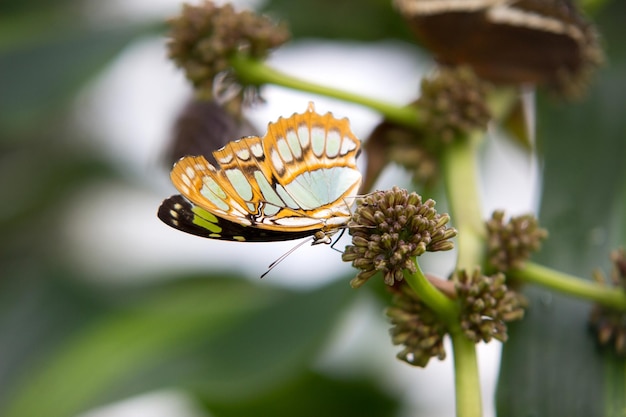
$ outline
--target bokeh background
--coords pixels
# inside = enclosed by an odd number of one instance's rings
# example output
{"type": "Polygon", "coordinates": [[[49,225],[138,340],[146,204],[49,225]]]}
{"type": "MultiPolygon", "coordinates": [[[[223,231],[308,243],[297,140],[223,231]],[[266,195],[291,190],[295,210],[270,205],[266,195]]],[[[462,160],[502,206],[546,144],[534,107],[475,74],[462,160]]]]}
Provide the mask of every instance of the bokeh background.
{"type": "MultiPolygon", "coordinates": [[[[165,57],[166,18],[179,13],[179,1],[3,0],[0,11],[0,415],[13,417],[240,416],[364,416],[453,415],[453,378],[450,359],[419,370],[395,360],[382,311],[387,300],[375,282],[355,291],[347,285],[355,272],[330,248],[302,246],[261,281],[268,264],[293,247],[294,242],[242,244],[204,240],[168,228],[155,217],[161,200],[173,193],[164,156],[176,117],[192,94],[181,73],[165,57]]],[[[532,157],[497,128],[491,130],[481,157],[485,216],[498,207],[513,215],[536,210],[552,235],[539,257],[546,264],[586,277],[598,266],[608,269],[608,251],[625,241],[626,97],[626,9],[623,2],[606,0],[588,7],[602,34],[608,58],[583,101],[569,103],[539,94],[537,108],[539,160],[532,157]]],[[[416,98],[421,77],[433,71],[432,57],[415,42],[387,1],[290,1],[236,2],[287,20],[295,40],[275,52],[268,62],[286,73],[400,104],[416,98]]],[[[530,287],[531,308],[527,321],[514,327],[505,352],[498,406],[504,415],[526,415],[529,406],[537,415],[597,415],[594,410],[606,410],[607,387],[624,378],[623,361],[599,354],[584,324],[589,305],[530,287]],[[557,407],[549,393],[559,389],[565,406],[557,407]]],[[[365,138],[381,117],[359,106],[269,86],[262,91],[266,102],[246,112],[261,133],[269,121],[303,111],[312,99],[318,111],[349,118],[358,137],[365,138]]],[[[501,346],[492,343],[479,349],[486,411],[495,416],[495,396],[501,346]]],[[[378,189],[396,185],[412,187],[408,173],[390,166],[379,181],[378,189]]],[[[424,259],[424,269],[442,274],[449,272],[454,253],[424,259]]]]}

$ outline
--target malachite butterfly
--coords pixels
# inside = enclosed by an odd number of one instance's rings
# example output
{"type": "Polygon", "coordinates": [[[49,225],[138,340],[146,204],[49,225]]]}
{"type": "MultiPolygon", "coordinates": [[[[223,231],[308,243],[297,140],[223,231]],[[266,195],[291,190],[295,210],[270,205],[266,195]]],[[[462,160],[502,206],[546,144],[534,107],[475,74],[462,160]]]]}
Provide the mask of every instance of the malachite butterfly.
{"type": "Polygon", "coordinates": [[[313,236],[313,243],[330,243],[330,237],[347,223],[350,217],[350,201],[357,194],[361,181],[361,175],[356,166],[356,158],[360,149],[360,142],[351,131],[348,119],[337,119],[330,113],[318,115],[311,102],[306,112],[270,123],[265,137],[249,136],[234,141],[212,153],[218,165],[213,167],[203,156],[187,156],[180,159],[171,170],[171,181],[180,193],[164,200],[158,211],[158,217],[169,226],[191,234],[214,239],[248,242],[281,241],[313,236]]]}

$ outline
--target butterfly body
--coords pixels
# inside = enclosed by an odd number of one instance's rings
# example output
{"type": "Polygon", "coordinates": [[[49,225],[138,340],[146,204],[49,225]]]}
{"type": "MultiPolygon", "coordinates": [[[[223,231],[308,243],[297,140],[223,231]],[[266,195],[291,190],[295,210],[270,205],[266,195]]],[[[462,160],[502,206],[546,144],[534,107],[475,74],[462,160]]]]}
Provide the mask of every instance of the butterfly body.
{"type": "Polygon", "coordinates": [[[202,156],[186,156],[177,162],[171,172],[171,180],[181,194],[166,199],[159,208],[158,217],[168,225],[191,234],[215,239],[252,242],[287,240],[313,236],[314,243],[328,243],[330,235],[348,222],[350,215],[349,200],[357,194],[362,177],[356,166],[356,157],[360,149],[360,141],[351,133],[347,119],[336,119],[329,113],[319,116],[310,105],[307,111],[269,124],[267,134],[262,138],[252,136],[233,141],[213,153],[218,165],[213,166],[202,156]]]}

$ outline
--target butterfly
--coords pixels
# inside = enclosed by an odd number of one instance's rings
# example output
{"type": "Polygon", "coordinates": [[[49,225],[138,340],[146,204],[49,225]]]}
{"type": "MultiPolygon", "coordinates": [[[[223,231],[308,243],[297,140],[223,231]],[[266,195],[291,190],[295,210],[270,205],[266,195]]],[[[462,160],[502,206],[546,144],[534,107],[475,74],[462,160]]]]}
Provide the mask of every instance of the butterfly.
{"type": "Polygon", "coordinates": [[[268,124],[268,130],[264,137],[250,136],[233,141],[212,154],[217,162],[215,167],[202,156],[185,156],[175,163],[170,175],[172,183],[180,193],[164,200],[158,210],[158,217],[169,226],[197,236],[228,241],[253,242],[281,241],[313,236],[313,243],[330,243],[332,235],[346,225],[351,215],[349,201],[358,191],[362,177],[356,166],[356,158],[360,150],[360,142],[351,131],[348,119],[337,119],[330,113],[318,115],[311,102],[306,111],[268,124]]]}

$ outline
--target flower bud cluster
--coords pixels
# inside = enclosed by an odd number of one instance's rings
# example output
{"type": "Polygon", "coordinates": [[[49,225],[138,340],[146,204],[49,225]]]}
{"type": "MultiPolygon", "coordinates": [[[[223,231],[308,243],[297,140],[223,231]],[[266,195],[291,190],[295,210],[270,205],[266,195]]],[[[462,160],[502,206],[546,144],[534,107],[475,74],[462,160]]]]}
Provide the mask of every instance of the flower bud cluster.
{"type": "Polygon", "coordinates": [[[487,106],[486,99],[488,84],[480,79],[467,67],[457,67],[455,68],[441,68],[436,77],[430,79],[424,78],[421,83],[421,95],[417,102],[425,117],[426,135],[435,138],[444,143],[449,143],[461,135],[466,135],[474,130],[486,130],[487,124],[492,117],[487,106]]]}
{"type": "MultiPolygon", "coordinates": [[[[611,308],[596,304],[593,308],[591,314],[590,323],[592,328],[596,333],[599,344],[603,346],[612,346],[617,354],[622,357],[626,357],[626,311],[611,308]]],[[[613,263],[613,269],[611,275],[611,285],[626,292],[626,252],[623,248],[615,251],[611,255],[611,259],[613,263]]],[[[607,285],[607,281],[602,273],[598,272],[594,274],[594,278],[600,285],[607,285]]]]}
{"type": "Polygon", "coordinates": [[[403,349],[396,355],[399,359],[415,366],[425,367],[432,357],[436,357],[441,360],[445,359],[446,355],[443,344],[443,339],[447,331],[445,327],[435,313],[423,303],[411,288],[405,282],[392,287],[395,292],[391,307],[387,308],[386,313],[393,326],[390,331],[393,345],[403,345],[403,349]]]}
{"type": "Polygon", "coordinates": [[[276,25],[267,18],[248,10],[238,12],[228,3],[222,6],[218,6],[206,0],[198,5],[184,4],[181,15],[170,20],[171,31],[168,45],[170,58],[183,69],[188,79],[194,86],[199,95],[204,98],[214,98],[214,87],[217,75],[230,69],[229,58],[236,53],[263,60],[268,55],[270,50],[286,42],[290,36],[288,30],[283,25],[276,25]]]}
{"type": "Polygon", "coordinates": [[[494,338],[502,342],[508,339],[506,322],[523,318],[526,299],[518,293],[507,288],[504,275],[500,273],[490,276],[482,275],[481,270],[477,269],[471,274],[465,270],[457,271],[453,276],[459,302],[461,303],[461,327],[467,337],[477,343],[481,341],[488,342],[494,338]]]}
{"type": "Polygon", "coordinates": [[[348,226],[352,239],[352,245],[348,245],[342,257],[344,261],[349,262],[360,271],[351,282],[352,287],[359,287],[378,272],[382,272],[385,284],[390,285],[403,280],[403,270],[416,273],[415,257],[427,251],[440,251],[452,249],[454,244],[449,240],[458,232],[453,228],[448,228],[449,216],[445,214],[438,214],[434,207],[436,203],[430,199],[424,202],[419,194],[395,187],[387,191],[377,191],[357,200],[357,207],[348,226]]]}
{"type": "Polygon", "coordinates": [[[529,257],[531,253],[539,249],[543,240],[545,240],[548,235],[547,231],[539,226],[536,218],[532,215],[524,215],[516,217],[512,217],[506,224],[504,221],[504,211],[496,211],[492,214],[492,218],[486,222],[486,226],[488,234],[487,243],[488,256],[489,264],[494,267],[497,271],[504,272],[514,268],[520,268],[529,257]]]}

